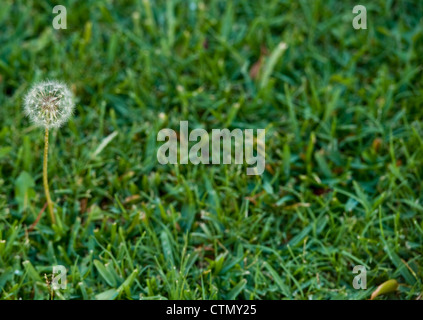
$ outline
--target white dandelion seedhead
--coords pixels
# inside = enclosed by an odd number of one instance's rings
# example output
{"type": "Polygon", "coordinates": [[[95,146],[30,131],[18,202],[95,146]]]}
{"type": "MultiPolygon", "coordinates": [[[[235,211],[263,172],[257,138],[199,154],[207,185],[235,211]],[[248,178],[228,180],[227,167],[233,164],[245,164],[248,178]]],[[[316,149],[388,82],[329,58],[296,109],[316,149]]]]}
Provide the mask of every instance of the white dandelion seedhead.
{"type": "Polygon", "coordinates": [[[34,124],[47,128],[60,128],[72,116],[74,107],[74,100],[73,95],[69,88],[64,84],[57,81],[48,80],[34,85],[25,97],[24,102],[24,112],[34,124]]]}

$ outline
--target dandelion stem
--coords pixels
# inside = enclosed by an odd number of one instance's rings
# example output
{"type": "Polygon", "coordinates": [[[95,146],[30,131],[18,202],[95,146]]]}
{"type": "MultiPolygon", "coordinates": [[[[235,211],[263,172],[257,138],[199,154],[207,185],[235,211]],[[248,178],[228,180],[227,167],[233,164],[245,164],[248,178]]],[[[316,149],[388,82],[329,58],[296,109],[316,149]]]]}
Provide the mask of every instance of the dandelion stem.
{"type": "Polygon", "coordinates": [[[47,127],[46,126],[45,133],[45,145],[44,149],[43,170],[43,179],[44,187],[47,203],[48,208],[51,218],[52,223],[55,224],[55,218],[53,210],[53,203],[50,196],[48,181],[48,151],[49,131],[47,127]]]}

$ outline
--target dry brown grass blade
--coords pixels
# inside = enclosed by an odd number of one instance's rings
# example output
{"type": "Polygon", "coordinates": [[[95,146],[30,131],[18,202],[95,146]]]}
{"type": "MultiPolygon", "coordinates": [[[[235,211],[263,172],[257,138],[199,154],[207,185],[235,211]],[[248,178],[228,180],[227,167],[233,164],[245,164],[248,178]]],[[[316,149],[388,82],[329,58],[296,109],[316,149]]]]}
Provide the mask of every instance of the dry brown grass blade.
{"type": "Polygon", "coordinates": [[[48,203],[46,202],[44,206],[39,213],[36,219],[33,224],[32,223],[30,227],[29,228],[29,232],[33,231],[33,230],[38,223],[41,218],[42,215],[45,210],[46,210],[47,206],[48,203]]]}

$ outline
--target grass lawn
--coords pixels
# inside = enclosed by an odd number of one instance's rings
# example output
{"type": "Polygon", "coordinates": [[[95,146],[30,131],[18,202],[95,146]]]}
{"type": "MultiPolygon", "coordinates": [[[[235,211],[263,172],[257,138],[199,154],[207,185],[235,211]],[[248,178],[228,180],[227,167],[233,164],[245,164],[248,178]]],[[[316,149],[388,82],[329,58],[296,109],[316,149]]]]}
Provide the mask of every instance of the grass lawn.
{"type": "Polygon", "coordinates": [[[47,1],[1,0],[0,15],[0,299],[50,299],[45,275],[51,280],[52,266],[61,264],[67,268],[67,289],[57,290],[53,299],[368,299],[377,286],[390,279],[398,280],[399,290],[376,299],[418,299],[422,297],[423,255],[423,2],[418,0],[338,1],[334,0],[264,1],[221,0],[123,1],[60,1],[67,9],[67,30],[54,30],[52,7],[47,1]],[[266,170],[262,175],[246,176],[247,165],[161,165],[157,159],[157,132],[164,127],[178,130],[181,120],[188,120],[191,128],[266,129],[266,170]],[[44,131],[30,123],[23,113],[23,98],[33,83],[49,78],[67,81],[76,96],[76,114],[63,128],[50,131],[49,176],[51,193],[55,206],[57,223],[53,225],[46,210],[34,228],[30,228],[46,203],[42,180],[44,131]],[[352,8],[359,3],[367,7],[367,30],[354,30],[352,8]],[[363,265],[367,270],[367,290],[353,289],[354,265],[363,265]]]}

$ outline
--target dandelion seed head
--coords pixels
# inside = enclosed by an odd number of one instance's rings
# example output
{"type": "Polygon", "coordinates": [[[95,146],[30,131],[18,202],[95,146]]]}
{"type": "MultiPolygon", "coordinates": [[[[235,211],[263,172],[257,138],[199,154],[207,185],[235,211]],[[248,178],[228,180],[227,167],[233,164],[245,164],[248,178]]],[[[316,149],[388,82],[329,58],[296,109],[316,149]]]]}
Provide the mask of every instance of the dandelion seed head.
{"type": "Polygon", "coordinates": [[[48,80],[34,85],[27,94],[24,99],[24,112],[35,125],[47,128],[58,128],[60,127],[69,120],[73,113],[74,107],[74,100],[73,95],[69,88],[63,83],[56,81],[48,80]]]}

